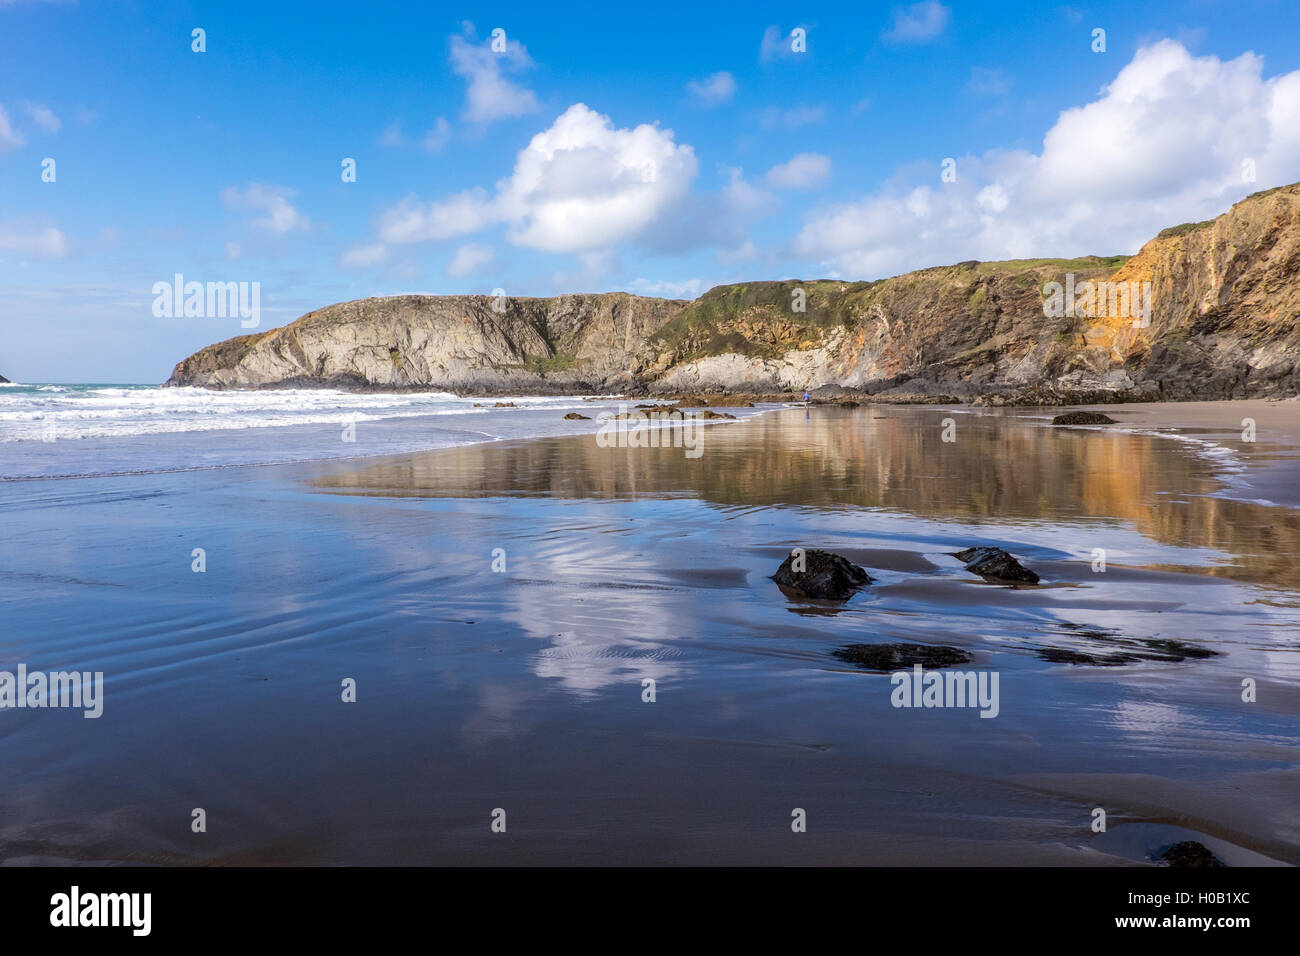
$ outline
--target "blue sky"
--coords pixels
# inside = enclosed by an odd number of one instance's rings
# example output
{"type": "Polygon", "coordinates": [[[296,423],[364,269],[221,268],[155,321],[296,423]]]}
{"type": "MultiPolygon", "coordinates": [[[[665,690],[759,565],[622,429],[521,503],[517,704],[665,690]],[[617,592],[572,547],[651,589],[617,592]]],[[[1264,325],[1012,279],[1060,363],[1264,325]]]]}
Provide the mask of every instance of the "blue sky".
{"type": "Polygon", "coordinates": [[[1300,13],[1286,0],[1073,4],[963,2],[709,5],[413,4],[120,3],[0,0],[0,373],[19,381],[157,382],[195,348],[244,332],[236,318],[155,318],[152,285],[181,272],[188,281],[260,282],[263,330],[335,301],[404,292],[522,294],[622,290],[689,298],[720,282],[796,277],[868,279],[969,258],[1131,253],[1163,226],[1216,215],[1247,193],[1300,178],[1300,13]],[[343,159],[356,159],[356,182],[341,181],[343,159]],[[194,28],[205,30],[206,51],[192,51],[194,28]],[[55,160],[55,182],[41,181],[45,159],[55,160]],[[794,28],[806,35],[804,52],[791,50],[794,28]],[[1095,29],[1105,29],[1105,52],[1093,51],[1095,29]],[[954,160],[955,182],[942,179],[943,160],[954,160]],[[491,49],[493,30],[504,30],[505,49],[491,49]]]}

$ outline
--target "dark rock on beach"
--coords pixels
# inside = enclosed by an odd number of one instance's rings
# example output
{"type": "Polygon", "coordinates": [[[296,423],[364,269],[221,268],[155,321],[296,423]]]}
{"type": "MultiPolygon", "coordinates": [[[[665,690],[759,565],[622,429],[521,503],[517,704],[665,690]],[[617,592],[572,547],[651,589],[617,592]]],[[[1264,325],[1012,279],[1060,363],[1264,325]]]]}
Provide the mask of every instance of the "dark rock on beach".
{"type": "Polygon", "coordinates": [[[1203,867],[1214,868],[1227,866],[1223,862],[1217,859],[1210,850],[1200,843],[1195,841],[1183,841],[1167,848],[1159,855],[1162,861],[1173,867],[1203,867]]]}
{"type": "Polygon", "coordinates": [[[857,588],[872,583],[872,579],[863,568],[834,553],[813,549],[796,549],[783,562],[771,579],[784,589],[806,597],[839,601],[846,600],[857,588]],[[802,563],[797,553],[802,550],[802,563]],[[797,564],[803,570],[795,570],[797,564]]]}
{"type": "Polygon", "coordinates": [[[1117,421],[1108,416],[1097,412],[1080,411],[1063,414],[1053,417],[1052,425],[1096,425],[1113,424],[1117,421]]]}
{"type": "Polygon", "coordinates": [[[1010,554],[1002,549],[994,547],[972,547],[952,555],[963,562],[967,570],[989,579],[1035,584],[1041,579],[1036,573],[1024,567],[1010,554]]]}
{"type": "Polygon", "coordinates": [[[1141,659],[1134,655],[1121,653],[1103,654],[1092,654],[1060,648],[1041,648],[1036,651],[1038,658],[1053,663],[1064,663],[1074,665],[1099,666],[1121,666],[1137,662],[1141,659]]]}
{"type": "Polygon", "coordinates": [[[906,643],[884,644],[852,644],[832,651],[833,656],[868,670],[883,672],[890,672],[913,667],[918,664],[930,668],[952,666],[967,663],[972,659],[970,654],[958,648],[947,646],[936,646],[906,643]]]}
{"type": "Polygon", "coordinates": [[[564,420],[591,420],[589,416],[585,416],[575,412],[571,412],[563,416],[564,420]]]}
{"type": "Polygon", "coordinates": [[[1083,650],[1053,646],[1037,648],[1034,653],[1041,659],[1049,662],[1089,666],[1120,666],[1147,661],[1179,663],[1189,659],[1201,659],[1218,656],[1220,652],[1177,640],[1161,638],[1130,638],[1113,630],[1085,627],[1067,622],[1058,622],[1055,627],[1069,636],[1071,640],[1084,646],[1083,650]]]}
{"type": "Polygon", "coordinates": [[[1148,649],[1148,653],[1138,655],[1144,659],[1180,662],[1188,658],[1195,659],[1201,659],[1218,656],[1219,652],[1179,641],[1167,639],[1142,639],[1138,642],[1144,647],[1148,649]]]}
{"type": "Polygon", "coordinates": [[[1173,640],[1142,639],[1134,640],[1121,638],[1110,641],[1111,645],[1124,648],[1115,652],[1092,653],[1054,647],[1039,648],[1035,651],[1039,658],[1048,662],[1090,666],[1119,666],[1146,661],[1178,663],[1190,659],[1201,659],[1218,656],[1219,652],[1173,640]]]}

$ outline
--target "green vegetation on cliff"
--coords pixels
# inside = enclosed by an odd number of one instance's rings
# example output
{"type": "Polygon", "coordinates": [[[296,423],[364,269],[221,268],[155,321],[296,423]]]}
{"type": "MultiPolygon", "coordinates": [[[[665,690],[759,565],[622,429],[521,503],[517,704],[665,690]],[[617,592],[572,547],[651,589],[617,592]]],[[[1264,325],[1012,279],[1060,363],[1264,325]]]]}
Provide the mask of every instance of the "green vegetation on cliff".
{"type": "Polygon", "coordinates": [[[950,317],[995,316],[1007,307],[1009,297],[1037,297],[1042,283],[1074,272],[1079,280],[1110,275],[1127,261],[1127,256],[1090,256],[1073,259],[1031,259],[996,262],[967,261],[950,266],[925,269],[882,280],[860,282],[787,280],[715,287],[683,309],[650,338],[650,345],[675,364],[729,352],[757,359],[776,359],[792,349],[806,349],[820,346],[832,331],[852,332],[873,316],[887,322],[901,312],[905,318],[922,310],[950,317]]]}

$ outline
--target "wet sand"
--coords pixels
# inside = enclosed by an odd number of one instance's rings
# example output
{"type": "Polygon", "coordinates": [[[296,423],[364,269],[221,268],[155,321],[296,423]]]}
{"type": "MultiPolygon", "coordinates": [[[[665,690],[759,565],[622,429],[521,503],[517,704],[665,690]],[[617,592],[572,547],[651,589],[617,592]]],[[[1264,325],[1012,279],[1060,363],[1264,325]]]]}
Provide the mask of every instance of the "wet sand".
{"type": "Polygon", "coordinates": [[[1193,833],[1229,863],[1300,862],[1300,512],[1292,508],[1300,403],[1259,413],[1257,442],[1232,445],[1228,427],[1255,403],[1228,403],[1203,417],[1187,405],[1104,408],[1124,424],[1103,429],[1048,428],[1039,409],[975,413],[933,407],[785,408],[747,421],[707,426],[698,459],[677,448],[601,448],[593,435],[495,443],[383,459],[0,485],[7,542],[0,564],[5,625],[0,665],[104,670],[108,682],[102,719],[57,710],[0,712],[0,857],[8,862],[261,863],[798,863],[1127,865],[1144,862],[1175,834],[1193,833]],[[964,708],[893,708],[889,676],[859,670],[833,656],[847,643],[941,643],[970,653],[969,669],[998,672],[1002,699],[994,720],[964,708]],[[877,582],[843,605],[789,599],[767,578],[793,546],[833,549],[867,567],[877,582]],[[1040,587],[1004,587],[970,575],[950,553],[978,543],[1004,546],[1044,578],[1040,587]],[[1099,666],[1051,662],[1048,651],[1103,658],[1154,641],[1195,645],[1217,656],[1099,666]],[[207,833],[190,832],[192,808],[207,810],[207,833]],[[192,548],[206,549],[207,572],[191,572],[192,548]],[[339,699],[343,679],[356,679],[357,703],[339,699]],[[790,831],[794,808],[807,811],[807,833],[790,831]],[[1093,808],[1107,810],[1107,833],[1092,832],[1093,808]],[[490,831],[493,809],[506,810],[507,832],[490,831]],[[1245,677],[1257,681],[1257,701],[1241,701],[1245,677]]]}

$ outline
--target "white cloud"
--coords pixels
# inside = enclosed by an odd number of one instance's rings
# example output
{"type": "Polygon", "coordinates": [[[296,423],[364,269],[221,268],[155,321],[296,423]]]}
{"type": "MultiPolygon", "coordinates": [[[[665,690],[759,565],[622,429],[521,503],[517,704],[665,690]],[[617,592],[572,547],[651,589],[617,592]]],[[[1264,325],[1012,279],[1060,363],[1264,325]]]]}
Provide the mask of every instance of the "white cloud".
{"type": "Polygon", "coordinates": [[[46,106],[34,103],[26,103],[24,108],[34,123],[43,130],[47,132],[57,132],[61,126],[61,120],[46,106]]]}
{"type": "Polygon", "coordinates": [[[232,261],[240,259],[242,255],[242,248],[240,244],[235,242],[226,242],[225,247],[227,258],[232,261]]]}
{"type": "Polygon", "coordinates": [[[18,148],[26,143],[26,139],[12,127],[10,119],[4,108],[0,106],[0,151],[7,151],[18,148]]]}
{"type": "Polygon", "coordinates": [[[976,196],[976,200],[980,207],[992,213],[1000,213],[1005,211],[1010,202],[1007,192],[1001,185],[995,184],[984,187],[976,196]]]}
{"type": "Polygon", "coordinates": [[[380,220],[379,233],[383,241],[397,244],[446,239],[475,232],[499,220],[498,214],[484,189],[477,189],[460,193],[428,206],[409,197],[385,212],[380,220]]]}
{"type": "Polygon", "coordinates": [[[308,228],[310,222],[289,201],[289,197],[297,194],[294,190],[281,187],[252,183],[242,192],[234,187],[227,187],[221,191],[222,202],[229,208],[242,208],[265,211],[267,215],[253,221],[253,225],[278,235],[282,235],[294,230],[308,228]]]}
{"type": "Polygon", "coordinates": [[[898,7],[893,10],[894,23],[892,29],[884,33],[885,39],[899,43],[926,43],[936,38],[946,29],[951,17],[951,10],[943,4],[930,0],[905,7],[898,7]]]}
{"type": "Polygon", "coordinates": [[[400,121],[395,121],[383,130],[379,138],[379,143],[384,146],[389,147],[394,147],[401,146],[405,141],[405,139],[400,121]]]}
{"type": "Polygon", "coordinates": [[[66,255],[68,248],[66,239],[62,232],[53,227],[35,228],[26,228],[14,223],[0,223],[0,250],[28,253],[50,258],[58,258],[66,255]]]}
{"type": "Polygon", "coordinates": [[[689,81],[686,86],[689,93],[702,105],[709,107],[720,105],[729,101],[733,98],[737,88],[737,84],[732,74],[726,71],[720,71],[700,81],[689,81]]]}
{"type": "Polygon", "coordinates": [[[586,252],[638,237],[659,220],[688,190],[698,168],[692,147],[675,143],[673,131],[645,123],[632,129],[615,128],[609,118],[580,103],[570,107],[546,130],[537,134],[517,156],[512,175],[498,183],[493,196],[480,189],[463,192],[426,206],[408,198],[380,218],[380,236],[385,242],[400,243],[445,239],[474,232],[493,224],[506,224],[509,242],[549,252],[586,252]]]}
{"type": "Polygon", "coordinates": [[[1131,253],[1166,226],[1212,218],[1250,192],[1300,179],[1300,71],[1264,79],[1261,58],[1248,52],[1231,61],[1192,56],[1179,42],[1166,40],[1141,48],[1093,103],[1063,111],[1045,135],[1040,153],[998,150],[957,159],[957,182],[941,183],[939,162],[926,163],[899,177],[899,182],[855,202],[827,209],[806,223],[793,242],[793,254],[865,279],[960,260],[1131,253]],[[1243,181],[1243,162],[1253,160],[1257,182],[1243,181]]]}
{"type": "Polygon", "coordinates": [[[438,117],[434,125],[426,133],[421,144],[422,148],[428,153],[439,153],[445,148],[451,137],[451,125],[444,117],[438,117]]]}
{"type": "Polygon", "coordinates": [[[773,166],[767,173],[765,179],[768,184],[778,188],[795,189],[810,188],[824,183],[830,174],[831,161],[827,156],[814,153],[800,153],[786,163],[773,166]]]}
{"type": "Polygon", "coordinates": [[[533,92],[505,76],[507,70],[520,71],[533,65],[523,45],[516,41],[507,39],[504,52],[493,52],[490,42],[479,43],[471,25],[467,25],[465,35],[450,37],[450,59],[453,72],[465,79],[468,85],[464,113],[466,119],[477,124],[486,125],[501,119],[523,116],[538,111],[540,106],[533,92]]]}
{"type": "Polygon", "coordinates": [[[771,107],[764,110],[759,116],[760,125],[765,129],[771,130],[792,128],[804,125],[809,125],[823,121],[826,116],[826,107],[821,105],[802,105],[787,109],[771,107]]]}
{"type": "MultiPolygon", "coordinates": [[[[791,35],[793,31],[784,31],[775,24],[767,27],[761,40],[759,58],[760,62],[768,63],[779,59],[801,55],[794,50],[794,39],[791,35]]],[[[805,45],[807,27],[802,27],[805,31],[805,45]]]]}
{"type": "Polygon", "coordinates": [[[459,247],[451,261],[444,270],[446,276],[453,278],[465,277],[478,271],[494,259],[494,251],[492,247],[474,243],[469,243],[459,247]]]}
{"type": "Polygon", "coordinates": [[[386,261],[389,255],[387,247],[381,243],[355,245],[344,252],[340,259],[340,264],[345,267],[352,268],[366,268],[374,266],[386,261]]]}

